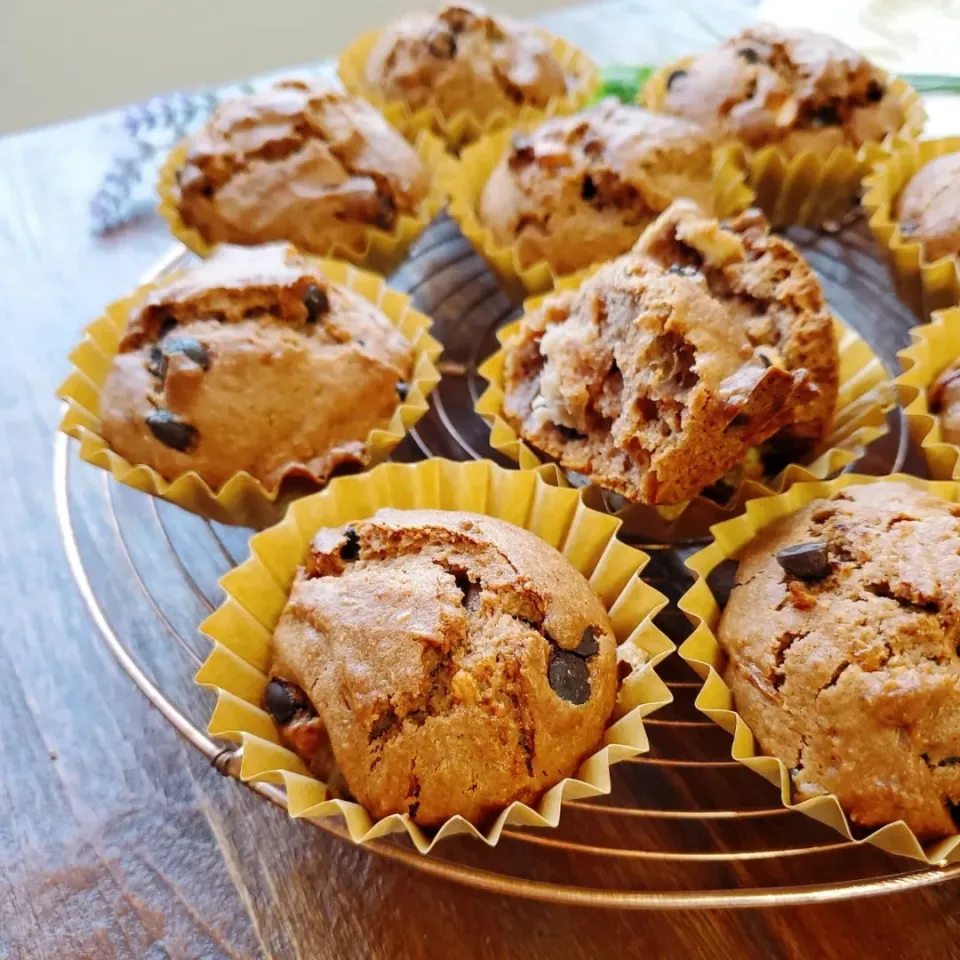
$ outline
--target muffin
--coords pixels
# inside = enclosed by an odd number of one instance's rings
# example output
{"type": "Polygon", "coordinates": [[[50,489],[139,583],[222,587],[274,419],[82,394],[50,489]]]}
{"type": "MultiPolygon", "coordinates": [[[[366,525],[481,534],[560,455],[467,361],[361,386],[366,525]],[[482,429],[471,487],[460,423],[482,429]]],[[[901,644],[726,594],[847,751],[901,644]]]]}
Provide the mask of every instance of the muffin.
{"type": "Polygon", "coordinates": [[[901,128],[905,119],[904,108],[895,92],[889,88],[887,75],[854,50],[832,37],[812,31],[760,24],[747,29],[714,48],[678,63],[667,75],[659,110],[698,122],[725,139],[737,140],[752,151],[773,144],[790,156],[806,151],[825,156],[838,146],[858,147],[879,141],[901,128]]]}
{"type": "Polygon", "coordinates": [[[960,665],[956,625],[960,611],[960,506],[900,483],[873,483],[846,488],[770,525],[741,551],[736,582],[719,622],[718,639],[729,660],[723,674],[739,711],[765,753],[780,759],[790,771],[796,801],[833,793],[851,820],[862,827],[875,827],[903,819],[922,841],[957,832],[951,809],[960,802],[960,665]]]}
{"type": "Polygon", "coordinates": [[[337,466],[366,464],[368,433],[389,422],[412,371],[413,347],[378,308],[353,291],[326,280],[308,260],[288,246],[272,245],[254,248],[222,247],[213,257],[158,284],[132,312],[101,394],[102,436],[112,449],[132,464],[148,465],[169,481],[191,470],[215,490],[242,470],[272,490],[287,476],[302,475],[323,482],[337,466]]]}
{"type": "Polygon", "coordinates": [[[960,444],[960,360],[956,360],[942,371],[928,391],[927,399],[930,412],[938,416],[940,421],[942,441],[952,444],[960,444]]]}
{"type": "Polygon", "coordinates": [[[320,779],[337,781],[376,818],[405,813],[420,826],[437,826],[456,814],[480,824],[513,801],[529,802],[575,770],[599,742],[613,710],[617,688],[616,645],[610,619],[585,579],[552,547],[530,533],[498,519],[462,512],[381,509],[370,519],[316,534],[274,634],[264,708],[276,719],[282,738],[320,779]]]}
{"type": "Polygon", "coordinates": [[[551,119],[528,134],[516,133],[484,187],[479,203],[479,216],[500,246],[514,246],[521,268],[546,260],[555,273],[569,273],[628,251],[645,227],[677,197],[691,197],[707,212],[713,212],[714,196],[712,185],[713,143],[704,130],[695,123],[630,106],[611,98],[579,114],[551,119]]]}
{"type": "Polygon", "coordinates": [[[790,243],[769,233],[762,215],[752,210],[723,225],[686,200],[678,200],[648,228],[631,252],[602,267],[577,289],[553,296],[523,318],[518,333],[505,347],[503,416],[519,435],[564,466],[633,501],[654,504],[684,503],[741,462],[750,448],[767,441],[785,457],[803,456],[829,430],[838,393],[839,361],[833,321],[815,276],[790,243]]]}
{"type": "Polygon", "coordinates": [[[505,17],[494,17],[480,5],[462,4],[445,7],[437,13],[416,12],[403,17],[382,32],[366,63],[366,83],[389,101],[401,101],[412,111],[433,107],[446,120],[466,111],[481,121],[497,113],[514,118],[525,105],[544,110],[552,98],[564,96],[573,80],[552,53],[549,40],[536,29],[505,17]]]}
{"type": "Polygon", "coordinates": [[[368,102],[313,81],[285,80],[266,90],[221,103],[204,126],[185,141],[183,163],[176,171],[172,200],[184,224],[196,230],[208,245],[223,243],[251,245],[284,240],[311,254],[325,254],[337,245],[355,251],[363,248],[370,230],[392,231],[400,215],[414,215],[429,193],[429,173],[415,150],[368,102]]]}
{"type": "Polygon", "coordinates": [[[960,153],[952,153],[929,160],[905,186],[895,202],[895,214],[904,241],[919,243],[928,262],[960,254],[960,153]]]}

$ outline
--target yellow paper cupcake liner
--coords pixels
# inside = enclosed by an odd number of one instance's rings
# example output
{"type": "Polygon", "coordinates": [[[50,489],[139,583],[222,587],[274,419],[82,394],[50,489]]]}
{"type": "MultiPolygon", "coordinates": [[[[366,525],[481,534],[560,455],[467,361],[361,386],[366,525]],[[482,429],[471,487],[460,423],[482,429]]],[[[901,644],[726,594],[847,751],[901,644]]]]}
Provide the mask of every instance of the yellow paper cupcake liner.
{"type": "Polygon", "coordinates": [[[856,838],[836,796],[828,795],[793,803],[789,771],[780,760],[760,754],[752,734],[743,718],[735,711],[732,694],[720,675],[725,658],[714,633],[722,612],[706,581],[710,572],[722,562],[733,557],[765,527],[777,519],[795,512],[815,499],[828,497],[848,486],[866,483],[900,481],[951,501],[960,500],[960,485],[954,482],[932,482],[905,475],[892,475],[883,478],[846,474],[826,482],[798,483],[781,495],[751,501],[746,507],[746,514],[713,527],[714,542],[688,559],[687,565],[697,576],[696,582],[680,600],[679,606],[696,627],[680,649],[680,656],[705,680],[695,706],[733,736],[731,757],[779,787],[784,806],[803,813],[833,828],[857,843],[869,843],[889,853],[918,859],[938,865],[960,859],[960,833],[923,846],[903,820],[875,829],[864,838],[856,838]]]}
{"type": "Polygon", "coordinates": [[[960,446],[943,441],[940,418],[929,410],[928,390],[943,370],[960,357],[960,307],[934,312],[930,322],[910,330],[912,345],[897,353],[904,371],[896,380],[901,404],[905,409],[913,442],[922,449],[931,476],[937,480],[960,479],[960,446]]]}
{"type": "Polygon", "coordinates": [[[507,126],[537,122],[550,116],[574,113],[589,103],[599,85],[598,68],[586,54],[564,40],[541,31],[550,44],[551,53],[572,81],[565,95],[552,98],[544,110],[525,104],[516,115],[498,111],[484,118],[479,117],[468,111],[462,111],[449,118],[430,105],[414,112],[402,101],[388,101],[380,91],[366,81],[366,65],[382,31],[373,31],[362,36],[344,50],[339,59],[338,74],[342,83],[350,93],[364,97],[385,113],[390,109],[400,108],[409,129],[432,130],[440,136],[451,151],[456,152],[485,133],[507,126]]]}
{"type": "Polygon", "coordinates": [[[667,600],[639,577],[649,557],[615,538],[619,522],[584,506],[575,490],[554,484],[562,482],[553,467],[538,471],[505,470],[485,460],[462,463],[434,459],[414,464],[384,464],[366,474],[336,479],[323,491],[294,502],[281,523],[251,538],[251,557],[220,580],[227,599],[199,628],[215,645],[195,679],[218,694],[208,733],[243,744],[240,780],[282,784],[286,789],[289,814],[296,818],[342,817],[353,841],[363,843],[388,834],[405,831],[422,854],[444,837],[465,832],[494,847],[506,826],[557,826],[563,801],[609,794],[611,765],[649,749],[642,718],[672,700],[672,694],[654,670],[657,664],[676,649],[651,621],[667,600]],[[604,734],[602,746],[582,763],[575,775],[550,788],[534,807],[516,802],[503,810],[486,832],[457,816],[433,832],[425,832],[406,815],[394,815],[375,821],[359,803],[328,798],[327,785],[312,776],[297,755],[281,746],[273,720],[260,706],[268,677],[271,638],[312,537],[319,529],[367,518],[383,507],[470,511],[500,518],[531,531],[559,550],[588,580],[610,615],[619,647],[633,646],[633,662],[646,661],[643,669],[634,669],[620,685],[615,718],[604,734]]]}
{"type": "MultiPolygon", "coordinates": [[[[781,227],[797,224],[817,225],[840,219],[854,207],[863,176],[875,159],[889,149],[896,138],[903,140],[916,138],[922,131],[926,116],[920,97],[903,79],[895,78],[889,82],[905,111],[903,126],[881,144],[867,144],[858,149],[848,146],[837,147],[825,155],[806,150],[791,156],[774,144],[752,152],[740,146],[734,147],[742,157],[748,171],[748,183],[756,193],[756,203],[764,212],[773,227],[781,227]]],[[[668,78],[673,71],[687,67],[694,58],[686,57],[656,71],[644,86],[641,96],[648,109],[661,112],[665,98],[668,78]]]]}
{"type": "MultiPolygon", "coordinates": [[[[499,130],[484,137],[464,150],[458,160],[449,162],[441,172],[442,185],[449,198],[448,210],[472,245],[511,291],[522,296],[543,293],[553,288],[560,277],[545,259],[524,267],[519,257],[515,244],[500,245],[480,218],[479,207],[483,189],[510,143],[515,130],[499,130]]],[[[753,192],[745,185],[745,171],[740,157],[733,148],[725,147],[715,151],[712,178],[717,216],[727,217],[745,210],[753,201],[753,192]]],[[[539,124],[521,125],[520,130],[530,131],[539,124]]]]}
{"type": "MultiPolygon", "coordinates": [[[[735,488],[726,506],[701,496],[682,504],[655,507],[639,504],[617,505],[622,498],[608,496],[601,488],[590,485],[583,491],[587,504],[608,510],[624,521],[626,533],[638,533],[661,542],[701,536],[713,525],[740,511],[746,500],[782,491],[798,480],[826,479],[860,458],[868,445],[889,431],[885,414],[894,407],[894,390],[882,363],[870,347],[851,327],[834,317],[838,345],[840,384],[832,429],[805,465],[790,464],[774,478],[754,479],[741,470],[734,478],[735,488]]],[[[503,417],[505,349],[520,328],[522,317],[496,332],[501,346],[477,370],[489,383],[474,409],[491,425],[490,443],[493,448],[516,461],[523,470],[535,467],[549,459],[526,443],[503,417]]],[[[557,291],[574,289],[595,271],[597,267],[558,280],[557,291]]],[[[530,298],[524,304],[525,313],[538,308],[546,296],[530,298]]]]}
{"type": "MultiPolygon", "coordinates": [[[[386,119],[410,140],[429,173],[429,188],[415,215],[401,214],[389,232],[373,226],[366,228],[364,246],[355,247],[333,242],[324,256],[341,259],[386,274],[397,265],[411,245],[442,209],[446,201],[446,195],[441,183],[440,173],[448,161],[444,144],[428,130],[412,128],[400,109],[391,109],[385,113],[386,119]]],[[[162,166],[158,178],[159,210],[175,238],[197,255],[205,258],[211,255],[218,245],[207,242],[199,231],[185,222],[177,205],[176,173],[183,165],[186,154],[186,140],[173,149],[162,166]]]]}
{"type": "Polygon", "coordinates": [[[904,237],[893,213],[893,206],[899,193],[919,170],[930,161],[944,155],[960,152],[960,136],[944,139],[896,143],[889,155],[879,157],[863,181],[864,194],[863,203],[873,235],[884,252],[899,295],[921,319],[926,319],[931,311],[960,304],[960,259],[956,256],[949,256],[930,261],[925,258],[921,244],[904,237]]]}
{"type": "MultiPolygon", "coordinates": [[[[149,466],[129,463],[110,448],[101,435],[100,395],[132,310],[139,305],[156,284],[148,284],[113,304],[86,328],[83,338],[68,356],[74,368],[56,394],[68,403],[59,429],[80,441],[80,458],[111,472],[117,481],[178,505],[191,512],[229,524],[260,527],[276,521],[282,513],[286,496],[281,496],[282,484],[270,491],[245,471],[230,478],[219,490],[212,490],[198,474],[191,471],[170,482],[149,466]]],[[[382,278],[339,261],[308,257],[304,258],[328,280],[346,286],[376,305],[413,344],[415,359],[409,392],[386,426],[371,431],[366,441],[371,464],[383,460],[428,410],[427,397],[441,377],[435,363],[443,348],[430,335],[431,319],[412,308],[408,297],[387,287],[382,278]]]]}

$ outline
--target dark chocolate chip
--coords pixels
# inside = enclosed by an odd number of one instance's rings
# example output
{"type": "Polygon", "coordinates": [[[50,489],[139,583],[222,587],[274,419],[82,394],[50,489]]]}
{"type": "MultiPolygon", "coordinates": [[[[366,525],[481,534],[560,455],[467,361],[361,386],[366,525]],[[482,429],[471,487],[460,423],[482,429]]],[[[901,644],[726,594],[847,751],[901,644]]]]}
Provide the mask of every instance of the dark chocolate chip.
{"type": "Polygon", "coordinates": [[[828,553],[828,544],[824,541],[812,541],[791,545],[782,549],[776,553],[777,561],[785,572],[791,576],[806,580],[820,580],[832,573],[828,553]]]}
{"type": "Polygon", "coordinates": [[[690,277],[698,275],[699,271],[695,266],[687,265],[673,264],[667,269],[667,273],[676,275],[680,275],[690,277]]]}
{"type": "Polygon", "coordinates": [[[517,133],[514,133],[511,139],[511,152],[508,161],[509,169],[516,170],[534,161],[536,157],[535,149],[531,140],[527,137],[517,133]]]}
{"type": "Polygon", "coordinates": [[[214,193],[214,189],[212,185],[206,182],[205,182],[200,186],[199,191],[201,195],[208,199],[212,198],[214,193]]]}
{"type": "Polygon", "coordinates": [[[398,381],[395,386],[396,392],[401,401],[406,400],[409,394],[410,388],[410,384],[403,381],[398,381]]]}
{"type": "Polygon", "coordinates": [[[360,547],[360,538],[356,531],[353,527],[347,527],[344,534],[346,542],[340,547],[339,554],[340,558],[345,561],[354,561],[359,557],[360,547]]]}
{"type": "Polygon", "coordinates": [[[584,704],[589,700],[590,694],[589,669],[584,659],[572,652],[554,647],[551,651],[548,667],[548,681],[552,690],[562,699],[576,705],[584,704]]]}
{"type": "Polygon", "coordinates": [[[760,57],[757,51],[749,47],[745,47],[737,50],[737,55],[749,64],[755,64],[759,62],[760,57]]]}
{"type": "Polygon", "coordinates": [[[307,323],[313,324],[329,312],[329,301],[325,291],[315,284],[311,284],[307,289],[304,295],[303,302],[307,312],[307,323]]]}
{"type": "Polygon", "coordinates": [[[919,227],[919,223],[914,220],[905,220],[900,223],[900,230],[901,234],[908,236],[916,232],[919,227]]]}
{"type": "Polygon", "coordinates": [[[688,74],[688,71],[680,69],[681,70],[676,70],[670,73],[667,79],[666,86],[667,90],[670,90],[675,82],[688,74]]]}
{"type": "Polygon", "coordinates": [[[188,452],[194,445],[198,437],[198,431],[194,426],[181,420],[173,413],[164,409],[157,409],[145,418],[146,425],[157,439],[166,446],[182,452],[188,452]]]}
{"type": "Polygon", "coordinates": [[[158,329],[158,338],[161,339],[171,332],[177,325],[176,317],[168,315],[161,320],[158,329]]]}
{"type": "Polygon", "coordinates": [[[168,337],[152,347],[148,364],[148,371],[162,380],[166,377],[169,357],[175,354],[182,354],[199,366],[205,371],[209,369],[210,363],[209,355],[205,347],[197,340],[187,337],[168,337]]]}
{"type": "Polygon", "coordinates": [[[591,657],[597,653],[599,649],[599,645],[595,631],[588,627],[583,633],[579,645],[573,652],[582,658],[587,658],[591,657]]]}
{"type": "Polygon", "coordinates": [[[373,221],[374,225],[383,230],[391,230],[395,224],[397,212],[395,200],[390,195],[378,194],[378,211],[373,221]]]}
{"type": "Polygon", "coordinates": [[[449,60],[455,57],[457,52],[457,45],[455,33],[443,30],[437,30],[432,35],[428,41],[428,49],[433,56],[439,59],[449,60]]]}
{"type": "Polygon", "coordinates": [[[161,379],[165,378],[167,366],[167,359],[161,348],[158,344],[154,344],[151,348],[147,365],[147,369],[150,374],[161,379]]]}
{"type": "Polygon", "coordinates": [[[827,104],[814,111],[813,118],[815,124],[825,126],[836,125],[840,123],[840,118],[835,104],[827,104]]]}
{"type": "Polygon", "coordinates": [[[945,758],[938,763],[937,766],[942,767],[947,766],[960,765],[960,756],[951,756],[945,758]]]}
{"type": "Polygon", "coordinates": [[[561,424],[555,424],[556,428],[565,439],[573,441],[571,440],[585,439],[586,435],[571,427],[561,424]]]}
{"type": "Polygon", "coordinates": [[[870,102],[877,102],[881,100],[885,94],[885,89],[877,80],[871,80],[867,89],[867,100],[870,102]]]}
{"type": "Polygon", "coordinates": [[[265,690],[263,702],[265,708],[279,725],[285,725],[291,722],[299,712],[306,710],[313,712],[303,691],[295,685],[278,679],[271,679],[265,690]]]}
{"type": "Polygon", "coordinates": [[[588,175],[586,175],[583,180],[581,188],[581,198],[586,201],[589,201],[595,198],[597,194],[597,188],[592,178],[588,175]]]}

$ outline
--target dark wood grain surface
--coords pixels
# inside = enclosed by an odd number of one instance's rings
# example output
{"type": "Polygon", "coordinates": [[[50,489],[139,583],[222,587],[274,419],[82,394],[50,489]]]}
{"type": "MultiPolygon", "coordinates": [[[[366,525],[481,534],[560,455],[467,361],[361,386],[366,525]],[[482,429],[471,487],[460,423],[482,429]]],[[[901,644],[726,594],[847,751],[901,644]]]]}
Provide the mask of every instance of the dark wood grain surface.
{"type": "MultiPolygon", "coordinates": [[[[53,500],[53,438],[59,412],[54,393],[79,330],[106,302],[126,292],[170,243],[160,220],[150,217],[104,240],[89,234],[88,200],[121,134],[115,115],[0,141],[0,469],[5,495],[0,511],[0,958],[277,958],[558,957],[731,958],[908,957],[924,960],[960,957],[960,886],[948,885],[878,899],[786,909],[668,913],[597,910],[538,903],[443,882],[300,823],[215,771],[155,711],[107,652],[67,566],[53,500]]],[[[76,461],[71,450],[69,504],[80,551],[102,609],[154,678],[190,714],[203,717],[210,700],[190,683],[193,660],[205,651],[194,627],[217,597],[216,579],[245,548],[243,532],[210,526],[106,481],[103,473],[76,461]]],[[[515,840],[492,855],[478,845],[454,842],[448,857],[516,876],[618,889],[792,885],[912,869],[871,850],[703,864],[580,854],[515,840]]],[[[704,45],[750,18],[749,4],[616,3],[553,14],[548,23],[604,61],[658,61],[704,45]]],[[[454,358],[470,363],[512,308],[481,265],[466,256],[452,224],[440,224],[395,279],[435,311],[454,358]]],[[[686,851],[834,844],[837,837],[799,816],[655,824],[575,810],[565,813],[563,839],[589,829],[596,845],[686,851]]],[[[905,340],[910,317],[893,302],[861,231],[842,237],[800,237],[823,275],[835,306],[876,341],[888,359],[905,340]]],[[[697,808],[770,804],[771,796],[748,772],[719,768],[691,779],[638,764],[619,775],[612,802],[643,799],[697,808]]],[[[661,718],[693,722],[691,675],[676,663],[667,671],[678,700],[661,718]]],[[[655,759],[689,749],[685,727],[651,726],[655,759]]],[[[453,377],[439,397],[450,416],[469,405],[471,380],[453,377]]],[[[674,554],[661,553],[651,571],[674,595],[680,586],[674,554]]],[[[721,760],[729,747],[720,731],[697,729],[697,750],[721,760]]],[[[445,450],[450,437],[436,412],[420,434],[430,450],[445,450]]],[[[461,429],[466,443],[482,452],[486,432],[472,421],[461,429]]]]}

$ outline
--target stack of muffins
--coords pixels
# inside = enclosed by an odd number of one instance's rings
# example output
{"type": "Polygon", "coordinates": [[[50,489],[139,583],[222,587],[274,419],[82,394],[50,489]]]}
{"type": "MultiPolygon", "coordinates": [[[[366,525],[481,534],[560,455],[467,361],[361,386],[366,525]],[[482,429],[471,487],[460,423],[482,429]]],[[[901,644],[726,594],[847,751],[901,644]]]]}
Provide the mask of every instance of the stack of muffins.
{"type": "MultiPolygon", "coordinates": [[[[160,178],[161,208],[174,234],[201,258],[116,303],[92,326],[62,395],[72,402],[63,428],[83,440],[82,454],[126,482],[210,517],[255,525],[293,501],[284,522],[261,535],[259,555],[228,602],[271,630],[262,642],[225,614],[204,627],[219,645],[198,677],[233,705],[234,731],[257,737],[306,815],[344,812],[357,840],[403,827],[420,847],[465,825],[494,843],[505,821],[554,823],[570,777],[579,776],[578,795],[601,792],[609,763],[644,749],[639,717],[668,695],[648,676],[672,647],[650,621],[664,601],[637,578],[644,556],[625,547],[563,476],[645,508],[681,512],[689,502],[821,457],[822,476],[855,457],[868,433],[845,407],[871,377],[842,360],[847,332],[798,249],[769,226],[822,222],[849,210],[872,163],[874,216],[895,226],[884,244],[919,246],[920,275],[960,252],[960,152],[925,153],[914,141],[923,119],[915,93],[843,44],[822,35],[761,25],[655,73],[640,104],[592,99],[598,75],[586,56],[558,39],[468,3],[408,16],[345,50],[339,69],[346,91],[298,78],[225,103],[171,156],[160,178]],[[478,409],[508,430],[522,467],[548,460],[554,467],[538,473],[435,463],[335,481],[382,461],[422,414],[439,375],[428,320],[373,272],[396,264],[447,199],[464,232],[509,288],[537,294],[487,367],[493,385],[478,409]],[[257,579],[288,597],[283,608],[262,608],[257,579]],[[534,504],[549,496],[566,519],[552,526],[534,504]]],[[[949,810],[960,801],[960,672],[955,603],[960,509],[931,492],[885,482],[849,486],[814,490],[795,514],[770,489],[740,524],[740,575],[721,618],[686,602],[702,638],[688,657],[705,674],[719,668],[762,750],[784,763],[796,798],[835,797],[854,824],[871,828],[902,818],[923,842],[956,832],[949,810]]],[[[929,407],[942,418],[942,439],[960,443],[960,365],[942,364],[930,378],[929,407]]]]}

